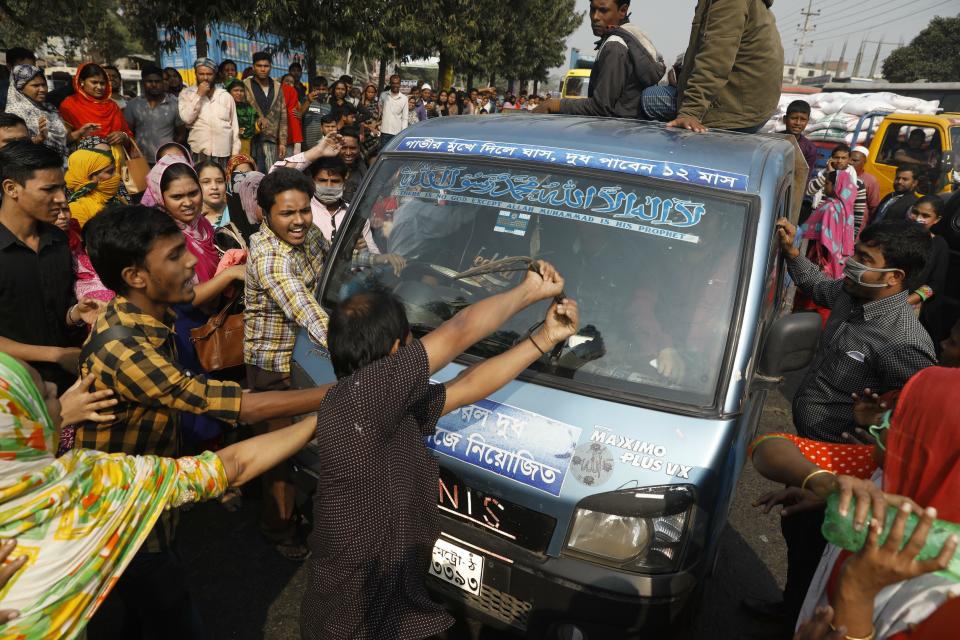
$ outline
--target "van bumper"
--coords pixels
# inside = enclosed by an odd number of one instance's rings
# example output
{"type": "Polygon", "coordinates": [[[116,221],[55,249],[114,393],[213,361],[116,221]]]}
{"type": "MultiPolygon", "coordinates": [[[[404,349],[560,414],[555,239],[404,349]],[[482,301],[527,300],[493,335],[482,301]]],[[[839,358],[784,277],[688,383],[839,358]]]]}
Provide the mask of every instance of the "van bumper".
{"type": "Polygon", "coordinates": [[[488,625],[532,638],[551,638],[578,637],[559,631],[566,625],[572,625],[588,640],[649,637],[649,631],[672,629],[682,625],[678,622],[687,607],[695,602],[699,581],[695,572],[704,562],[691,571],[657,575],[641,575],[620,571],[569,557],[551,558],[521,550],[473,530],[447,518],[440,518],[444,537],[456,544],[466,543],[481,550],[485,559],[483,585],[479,596],[469,593],[429,575],[426,586],[434,596],[454,610],[488,625]]]}

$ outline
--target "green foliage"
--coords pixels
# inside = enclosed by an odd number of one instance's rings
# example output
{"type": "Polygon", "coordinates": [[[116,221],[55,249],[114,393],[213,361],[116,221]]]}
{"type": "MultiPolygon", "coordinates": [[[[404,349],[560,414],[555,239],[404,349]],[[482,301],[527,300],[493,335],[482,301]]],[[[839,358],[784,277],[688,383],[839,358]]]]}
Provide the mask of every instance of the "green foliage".
{"type": "Polygon", "coordinates": [[[889,82],[911,82],[923,79],[933,82],[960,82],[960,16],[955,17],[937,17],[906,46],[896,49],[888,56],[883,65],[883,77],[889,82]]]}
{"type": "Polygon", "coordinates": [[[51,36],[57,36],[62,39],[62,54],[68,57],[78,56],[89,59],[112,60],[129,53],[140,53],[144,51],[142,44],[130,31],[127,19],[118,13],[121,9],[120,0],[51,0],[40,7],[35,3],[25,0],[0,0],[0,42],[4,47],[21,46],[35,49],[46,43],[51,36]]]}

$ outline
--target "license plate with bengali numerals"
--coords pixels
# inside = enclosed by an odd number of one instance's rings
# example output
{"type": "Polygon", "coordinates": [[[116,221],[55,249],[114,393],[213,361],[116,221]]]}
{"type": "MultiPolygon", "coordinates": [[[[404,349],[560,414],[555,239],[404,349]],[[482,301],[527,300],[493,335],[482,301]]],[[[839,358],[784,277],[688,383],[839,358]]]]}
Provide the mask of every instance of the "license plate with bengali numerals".
{"type": "Polygon", "coordinates": [[[438,578],[474,595],[480,595],[483,574],[484,558],[478,554],[460,547],[441,538],[436,541],[430,566],[429,573],[438,578]]]}

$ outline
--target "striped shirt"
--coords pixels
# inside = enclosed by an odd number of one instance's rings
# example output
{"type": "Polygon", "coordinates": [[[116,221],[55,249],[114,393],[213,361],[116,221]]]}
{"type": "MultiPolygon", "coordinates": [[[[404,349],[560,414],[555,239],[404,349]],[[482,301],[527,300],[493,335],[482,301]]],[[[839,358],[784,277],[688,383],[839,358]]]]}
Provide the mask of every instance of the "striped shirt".
{"type": "MultiPolygon", "coordinates": [[[[95,374],[94,390],[112,389],[118,404],[110,411],[116,416],[112,422],[97,424],[87,423],[77,426],[75,447],[115,453],[180,457],[179,416],[181,412],[202,414],[234,425],[239,419],[242,389],[236,382],[225,382],[193,376],[177,363],[173,329],[175,314],[169,310],[163,323],[145,313],[123,297],[118,296],[111,301],[94,326],[90,338],[114,326],[128,327],[138,335],[107,342],[80,364],[81,375],[95,374]]],[[[165,512],[146,543],[145,548],[153,553],[166,548],[172,540],[176,526],[175,512],[165,512]]]]}

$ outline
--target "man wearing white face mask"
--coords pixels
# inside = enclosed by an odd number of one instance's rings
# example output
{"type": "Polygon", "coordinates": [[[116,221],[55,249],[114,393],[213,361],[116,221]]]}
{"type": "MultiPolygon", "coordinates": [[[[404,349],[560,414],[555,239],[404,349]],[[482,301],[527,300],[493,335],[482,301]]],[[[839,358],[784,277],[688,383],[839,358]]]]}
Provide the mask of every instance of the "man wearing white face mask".
{"type": "Polygon", "coordinates": [[[908,293],[920,283],[916,282],[923,272],[930,246],[929,233],[919,225],[904,221],[880,222],[863,230],[852,257],[846,261],[843,279],[834,280],[823,274],[817,266],[802,256],[794,243],[796,228],[783,217],[777,223],[779,240],[790,273],[799,288],[821,306],[831,309],[815,358],[793,401],[793,418],[799,436],[829,442],[844,442],[844,434],[855,431],[852,394],[867,388],[880,394],[900,388],[918,371],[936,363],[934,345],[907,301],[908,293]]]}
{"type": "MultiPolygon", "coordinates": [[[[303,171],[314,181],[315,191],[311,201],[313,223],[322,233],[328,244],[332,245],[345,220],[350,205],[343,200],[345,178],[347,170],[343,160],[338,156],[327,156],[325,150],[335,145],[339,152],[342,138],[337,134],[327,137],[327,144],[320,144],[304,152],[277,162],[271,170],[282,167],[303,171]]],[[[366,250],[377,256],[381,253],[375,242],[368,221],[364,226],[362,237],[366,250]]]]}

